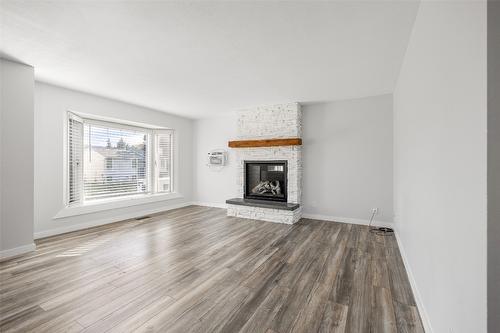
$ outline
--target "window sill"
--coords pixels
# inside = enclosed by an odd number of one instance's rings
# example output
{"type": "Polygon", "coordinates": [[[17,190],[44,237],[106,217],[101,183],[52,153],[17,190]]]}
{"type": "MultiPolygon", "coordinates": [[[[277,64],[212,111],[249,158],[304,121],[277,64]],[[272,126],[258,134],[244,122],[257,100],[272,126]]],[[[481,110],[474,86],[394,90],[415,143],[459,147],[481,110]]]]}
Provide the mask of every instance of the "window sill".
{"type": "Polygon", "coordinates": [[[184,197],[179,193],[168,193],[164,194],[149,194],[139,195],[127,198],[101,200],[83,205],[79,206],[66,207],[59,211],[52,219],[58,219],[67,217],[87,214],[102,211],[132,206],[152,203],[182,198],[184,197]]]}

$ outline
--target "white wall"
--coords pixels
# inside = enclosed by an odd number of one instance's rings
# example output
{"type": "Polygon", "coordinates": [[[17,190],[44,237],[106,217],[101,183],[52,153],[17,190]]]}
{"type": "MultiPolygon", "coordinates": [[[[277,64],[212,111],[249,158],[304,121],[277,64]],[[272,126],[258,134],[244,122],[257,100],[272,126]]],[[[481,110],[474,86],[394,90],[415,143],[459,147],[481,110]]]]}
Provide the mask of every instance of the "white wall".
{"type": "Polygon", "coordinates": [[[237,181],[236,168],[236,156],[233,150],[228,149],[228,141],[236,138],[237,128],[237,119],[235,114],[216,118],[195,120],[195,145],[194,156],[195,166],[194,170],[195,196],[195,201],[201,204],[224,206],[226,199],[237,197],[236,185],[237,181]],[[215,149],[224,149],[228,151],[228,165],[223,168],[209,168],[207,165],[207,153],[215,149]]]}
{"type": "Polygon", "coordinates": [[[488,328],[491,333],[500,327],[500,210],[500,117],[500,68],[500,19],[500,2],[496,1],[488,1],[488,8],[488,106],[488,221],[488,261],[487,265],[488,273],[488,328]]]}
{"type": "MultiPolygon", "coordinates": [[[[392,95],[383,95],[374,97],[328,103],[320,103],[302,106],[303,128],[303,190],[302,199],[306,215],[312,217],[366,223],[371,213],[371,208],[376,207],[380,208],[380,214],[376,219],[383,222],[391,222],[393,213],[392,158],[392,95]]],[[[236,196],[235,186],[236,178],[235,152],[229,148],[230,164],[219,172],[210,171],[206,165],[206,154],[210,149],[226,148],[229,140],[236,138],[236,115],[225,117],[197,120],[195,124],[196,141],[195,178],[195,200],[204,203],[223,205],[225,200],[236,196]]]]}
{"type": "Polygon", "coordinates": [[[6,60],[0,59],[0,89],[1,93],[0,124],[0,257],[7,257],[34,249],[33,238],[33,167],[34,145],[33,134],[34,112],[33,102],[34,96],[34,72],[32,67],[6,60]]]}
{"type": "Polygon", "coordinates": [[[484,2],[424,2],[420,6],[394,96],[395,184],[395,206],[397,230],[423,317],[425,324],[436,332],[466,333],[471,332],[486,332],[486,6],[484,2]]]}
{"type": "Polygon", "coordinates": [[[374,219],[385,223],[393,221],[393,159],[392,99],[392,95],[371,97],[327,103],[321,103],[303,106],[303,162],[304,166],[303,189],[304,216],[322,215],[329,219],[355,222],[359,220],[365,221],[370,218],[372,208],[379,208],[379,213],[374,219]]]}
{"type": "Polygon", "coordinates": [[[35,237],[43,236],[77,229],[95,224],[106,223],[117,221],[175,207],[192,201],[193,176],[193,139],[192,120],[100,97],[42,83],[36,81],[35,88],[35,237]],[[129,121],[168,127],[175,129],[179,146],[179,153],[178,166],[175,170],[179,178],[178,190],[184,198],[151,203],[81,215],[55,219],[54,216],[64,208],[63,195],[63,170],[64,164],[63,153],[65,117],[67,110],[129,121]]]}

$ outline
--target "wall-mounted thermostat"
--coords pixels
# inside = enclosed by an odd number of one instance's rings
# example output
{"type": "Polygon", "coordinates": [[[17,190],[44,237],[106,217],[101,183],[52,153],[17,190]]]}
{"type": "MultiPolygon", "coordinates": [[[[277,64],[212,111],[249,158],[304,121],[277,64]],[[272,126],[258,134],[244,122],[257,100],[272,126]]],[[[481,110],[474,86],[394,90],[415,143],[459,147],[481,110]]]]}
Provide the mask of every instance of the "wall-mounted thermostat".
{"type": "Polygon", "coordinates": [[[211,166],[223,166],[226,164],[227,158],[227,152],[224,150],[213,150],[209,152],[208,153],[208,165],[211,166]]]}

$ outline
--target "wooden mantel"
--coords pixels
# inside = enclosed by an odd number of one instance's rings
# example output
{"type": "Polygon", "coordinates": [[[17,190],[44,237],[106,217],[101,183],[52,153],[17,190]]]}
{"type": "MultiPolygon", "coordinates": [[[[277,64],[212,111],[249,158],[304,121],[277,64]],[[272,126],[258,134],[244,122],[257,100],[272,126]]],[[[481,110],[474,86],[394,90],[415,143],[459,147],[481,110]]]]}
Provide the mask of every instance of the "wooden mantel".
{"type": "Polygon", "coordinates": [[[246,148],[263,147],[286,146],[293,146],[302,145],[302,138],[280,138],[278,139],[272,139],[252,140],[248,140],[228,141],[228,147],[233,148],[246,148]]]}

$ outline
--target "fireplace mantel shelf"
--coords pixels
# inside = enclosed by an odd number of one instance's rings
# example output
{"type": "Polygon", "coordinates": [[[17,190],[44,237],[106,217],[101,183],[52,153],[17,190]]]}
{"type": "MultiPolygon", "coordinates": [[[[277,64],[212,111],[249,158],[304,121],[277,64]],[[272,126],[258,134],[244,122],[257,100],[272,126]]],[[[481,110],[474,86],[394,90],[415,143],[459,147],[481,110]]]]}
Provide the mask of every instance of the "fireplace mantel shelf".
{"type": "Polygon", "coordinates": [[[277,139],[272,139],[250,140],[244,140],[228,141],[228,147],[233,148],[245,148],[264,147],[287,146],[295,146],[302,145],[302,138],[279,138],[277,139]]]}

